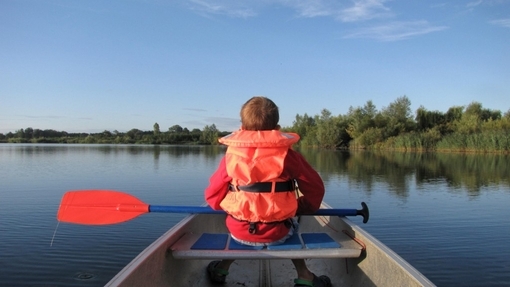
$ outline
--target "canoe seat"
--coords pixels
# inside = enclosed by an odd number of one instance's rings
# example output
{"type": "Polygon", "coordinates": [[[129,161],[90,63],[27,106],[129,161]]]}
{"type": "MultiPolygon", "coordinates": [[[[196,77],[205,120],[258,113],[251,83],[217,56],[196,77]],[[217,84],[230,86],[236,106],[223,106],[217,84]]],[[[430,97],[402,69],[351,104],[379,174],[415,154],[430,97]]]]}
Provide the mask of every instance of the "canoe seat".
{"type": "Polygon", "coordinates": [[[169,248],[174,258],[185,259],[268,259],[285,258],[289,259],[308,258],[348,258],[359,257],[363,248],[351,238],[342,233],[329,234],[329,233],[296,233],[283,244],[264,247],[260,246],[249,246],[240,244],[231,238],[230,234],[226,233],[205,233],[199,234],[191,233],[187,233],[169,248]]]}

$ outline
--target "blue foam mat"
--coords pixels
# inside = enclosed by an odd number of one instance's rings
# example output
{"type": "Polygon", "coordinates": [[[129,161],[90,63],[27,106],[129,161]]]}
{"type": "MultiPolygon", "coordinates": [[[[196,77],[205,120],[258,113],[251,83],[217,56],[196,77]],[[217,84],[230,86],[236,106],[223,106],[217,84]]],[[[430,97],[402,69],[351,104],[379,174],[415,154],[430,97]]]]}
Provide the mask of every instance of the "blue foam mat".
{"type": "Polygon", "coordinates": [[[229,235],[227,234],[221,234],[203,233],[199,239],[192,245],[190,249],[197,250],[221,250],[225,249],[229,235]]]}
{"type": "MultiPolygon", "coordinates": [[[[203,233],[191,247],[192,250],[224,250],[228,242],[229,234],[203,233]]],[[[340,248],[341,245],[325,233],[302,233],[301,235],[305,248],[309,249],[332,248],[340,248]]],[[[268,250],[297,250],[303,248],[300,238],[298,234],[294,234],[282,244],[266,246],[268,250]]],[[[241,244],[232,239],[231,238],[228,248],[230,250],[260,250],[264,248],[263,246],[252,246],[241,244]]]]}
{"type": "Polygon", "coordinates": [[[283,243],[282,244],[266,246],[268,250],[287,250],[302,249],[303,247],[300,239],[298,234],[296,233],[295,233],[283,243]]]}

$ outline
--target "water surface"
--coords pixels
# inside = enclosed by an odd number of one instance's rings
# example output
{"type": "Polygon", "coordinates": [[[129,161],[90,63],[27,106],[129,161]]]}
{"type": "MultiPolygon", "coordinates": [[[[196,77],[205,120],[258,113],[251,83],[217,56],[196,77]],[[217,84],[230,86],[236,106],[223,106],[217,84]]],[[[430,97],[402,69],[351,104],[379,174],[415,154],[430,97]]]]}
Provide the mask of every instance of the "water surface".
{"type": "MultiPolygon", "coordinates": [[[[177,214],[147,214],[121,224],[105,226],[88,226],[58,223],[55,215],[62,195],[68,190],[98,189],[120,190],[133,195],[150,204],[165,205],[201,205],[204,201],[202,192],[225,150],[220,147],[182,146],[79,145],[25,145],[1,144],[0,149],[0,196],[2,204],[0,211],[0,286],[102,286],[149,244],[185,216],[177,214]]],[[[371,216],[369,223],[362,226],[408,261],[438,286],[510,286],[510,190],[509,186],[510,162],[508,156],[492,155],[377,153],[349,153],[333,151],[301,150],[303,154],[320,173],[325,182],[327,191],[325,201],[335,208],[359,208],[362,200],[370,206],[371,216]]],[[[353,218],[355,222],[362,224],[360,218],[353,218]]]]}

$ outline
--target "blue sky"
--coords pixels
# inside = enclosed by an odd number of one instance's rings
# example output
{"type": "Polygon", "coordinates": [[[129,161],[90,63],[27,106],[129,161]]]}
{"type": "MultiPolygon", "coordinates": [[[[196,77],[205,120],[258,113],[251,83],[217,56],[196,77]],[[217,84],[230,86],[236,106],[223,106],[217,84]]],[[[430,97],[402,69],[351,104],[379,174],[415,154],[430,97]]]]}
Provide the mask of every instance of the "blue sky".
{"type": "Polygon", "coordinates": [[[191,129],[213,124],[223,131],[233,131],[239,127],[239,108],[252,96],[263,95],[273,99],[279,107],[282,126],[291,126],[296,114],[316,115],[326,108],[334,115],[347,114],[349,107],[360,107],[371,99],[379,111],[405,94],[411,101],[413,113],[418,107],[445,112],[452,106],[465,106],[475,101],[487,108],[507,112],[510,108],[510,0],[431,1],[377,0],[171,0],[75,1],[53,0],[1,0],[0,8],[0,134],[28,127],[73,132],[127,131],[133,128],[151,131],[156,121],[163,131],[176,124],[191,129]]]}

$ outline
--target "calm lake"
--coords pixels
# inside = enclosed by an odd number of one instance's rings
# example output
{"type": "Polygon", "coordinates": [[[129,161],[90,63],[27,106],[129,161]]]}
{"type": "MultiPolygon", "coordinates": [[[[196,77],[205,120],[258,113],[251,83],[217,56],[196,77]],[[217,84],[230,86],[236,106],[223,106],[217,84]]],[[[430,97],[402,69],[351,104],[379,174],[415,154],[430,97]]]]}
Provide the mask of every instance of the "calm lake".
{"type": "MultiPolygon", "coordinates": [[[[197,146],[83,145],[34,145],[0,144],[0,286],[103,286],[132,259],[148,245],[185,216],[177,214],[146,214],[123,224],[103,226],[85,226],[57,222],[56,215],[62,195],[68,190],[109,189],[123,191],[153,205],[200,205],[204,203],[203,192],[224,151],[223,147],[197,146]]],[[[361,224],[361,218],[350,218],[399,254],[438,286],[510,286],[510,157],[505,155],[471,154],[383,153],[307,150],[300,151],[320,173],[326,185],[326,202],[334,208],[360,208],[360,202],[365,201],[371,210],[370,221],[366,224],[361,224]]]]}

